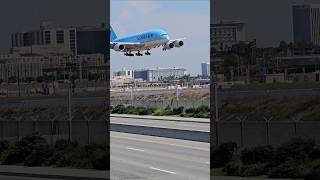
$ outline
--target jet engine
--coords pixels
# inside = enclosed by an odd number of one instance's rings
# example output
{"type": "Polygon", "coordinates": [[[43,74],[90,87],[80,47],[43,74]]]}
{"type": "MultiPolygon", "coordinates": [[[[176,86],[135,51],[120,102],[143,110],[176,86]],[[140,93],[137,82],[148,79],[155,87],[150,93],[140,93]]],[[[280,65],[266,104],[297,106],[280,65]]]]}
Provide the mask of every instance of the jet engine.
{"type": "Polygon", "coordinates": [[[164,47],[165,50],[169,50],[173,48],[174,48],[175,44],[174,46],[174,43],[170,43],[168,42],[164,47]]]}
{"type": "Polygon", "coordinates": [[[181,40],[177,40],[175,41],[174,42],[174,46],[178,48],[184,45],[184,42],[181,40]]]}
{"type": "Polygon", "coordinates": [[[116,51],[123,51],[125,49],[124,45],[118,44],[116,45],[112,48],[116,51]]]}

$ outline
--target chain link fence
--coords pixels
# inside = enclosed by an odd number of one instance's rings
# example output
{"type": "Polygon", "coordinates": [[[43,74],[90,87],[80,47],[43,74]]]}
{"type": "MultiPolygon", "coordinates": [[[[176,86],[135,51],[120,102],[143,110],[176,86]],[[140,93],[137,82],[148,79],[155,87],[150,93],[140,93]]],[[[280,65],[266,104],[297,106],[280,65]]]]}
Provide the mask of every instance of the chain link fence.
{"type": "Polygon", "coordinates": [[[31,135],[36,134],[40,135],[47,139],[48,142],[53,145],[56,141],[62,139],[70,141],[76,141],[81,145],[92,144],[96,143],[99,144],[103,144],[107,143],[107,130],[108,126],[107,121],[80,120],[64,121],[53,120],[31,121],[18,119],[14,120],[6,120],[0,119],[0,140],[4,140],[15,141],[27,136],[31,135]]]}
{"type": "Polygon", "coordinates": [[[290,138],[295,137],[307,138],[314,139],[316,143],[320,143],[320,122],[310,121],[299,121],[301,122],[293,121],[290,122],[286,121],[270,121],[270,119],[266,119],[265,121],[259,121],[255,122],[249,121],[225,121],[215,122],[212,124],[214,131],[211,131],[211,139],[214,141],[213,144],[216,145],[231,141],[236,143],[242,147],[246,147],[260,145],[265,144],[278,145],[282,143],[287,142],[290,138]]]}

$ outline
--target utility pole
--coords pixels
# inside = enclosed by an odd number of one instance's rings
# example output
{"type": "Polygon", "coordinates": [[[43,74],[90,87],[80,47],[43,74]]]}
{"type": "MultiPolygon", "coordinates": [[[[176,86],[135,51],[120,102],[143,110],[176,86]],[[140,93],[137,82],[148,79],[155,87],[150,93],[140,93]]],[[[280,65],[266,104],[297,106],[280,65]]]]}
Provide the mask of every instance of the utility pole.
{"type": "Polygon", "coordinates": [[[21,96],[20,89],[20,64],[18,64],[18,96],[20,97],[21,96]]]}
{"type": "Polygon", "coordinates": [[[218,102],[218,89],[217,78],[215,74],[214,83],[214,95],[215,99],[214,97],[215,103],[214,101],[215,105],[215,119],[218,123],[219,121],[219,109],[218,105],[219,107],[218,102]]]}
{"type": "Polygon", "coordinates": [[[7,65],[6,64],[7,78],[7,98],[9,95],[9,70],[7,65]]]}
{"type": "Polygon", "coordinates": [[[179,100],[179,88],[177,84],[176,89],[176,99],[178,103],[179,100]]]}
{"type": "Polygon", "coordinates": [[[133,89],[134,88],[133,85],[130,89],[131,105],[133,106],[134,102],[133,89]]]}
{"type": "Polygon", "coordinates": [[[68,98],[68,108],[69,124],[69,141],[71,144],[72,140],[72,135],[71,137],[72,131],[72,126],[71,128],[72,122],[71,124],[72,119],[71,104],[71,86],[70,77],[69,79],[69,83],[68,98]]]}
{"type": "Polygon", "coordinates": [[[72,86],[71,79],[71,67],[72,69],[71,56],[69,59],[69,67],[67,66],[69,69],[69,74],[68,76],[69,80],[68,84],[69,82],[68,99],[68,111],[69,127],[69,143],[73,142],[72,141],[72,114],[71,99],[71,90],[72,86]]]}

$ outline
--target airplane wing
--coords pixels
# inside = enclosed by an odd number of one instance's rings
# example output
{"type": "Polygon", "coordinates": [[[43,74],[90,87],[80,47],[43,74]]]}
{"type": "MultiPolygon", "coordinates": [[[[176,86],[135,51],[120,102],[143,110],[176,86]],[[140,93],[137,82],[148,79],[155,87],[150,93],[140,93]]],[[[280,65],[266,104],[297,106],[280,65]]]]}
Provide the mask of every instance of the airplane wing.
{"type": "Polygon", "coordinates": [[[114,49],[115,46],[118,46],[123,45],[126,51],[129,50],[134,50],[144,46],[144,44],[139,42],[110,42],[110,49],[114,49]]]}
{"type": "Polygon", "coordinates": [[[177,41],[182,41],[186,39],[184,36],[183,38],[181,38],[169,40],[170,43],[177,41]]]}

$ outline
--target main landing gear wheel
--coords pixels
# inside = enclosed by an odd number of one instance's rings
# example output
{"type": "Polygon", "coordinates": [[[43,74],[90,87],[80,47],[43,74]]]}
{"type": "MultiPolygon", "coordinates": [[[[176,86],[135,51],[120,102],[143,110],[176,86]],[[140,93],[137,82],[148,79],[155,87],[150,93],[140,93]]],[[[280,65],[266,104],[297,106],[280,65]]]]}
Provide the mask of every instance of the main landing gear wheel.
{"type": "Polygon", "coordinates": [[[147,55],[151,55],[151,52],[150,54],[149,50],[144,54],[147,55]]]}
{"type": "Polygon", "coordinates": [[[144,55],[139,52],[141,51],[139,51],[135,54],[138,56],[142,56],[144,55]]]}
{"type": "Polygon", "coordinates": [[[123,55],[128,56],[134,56],[134,54],[130,53],[126,53],[123,55]]]}

